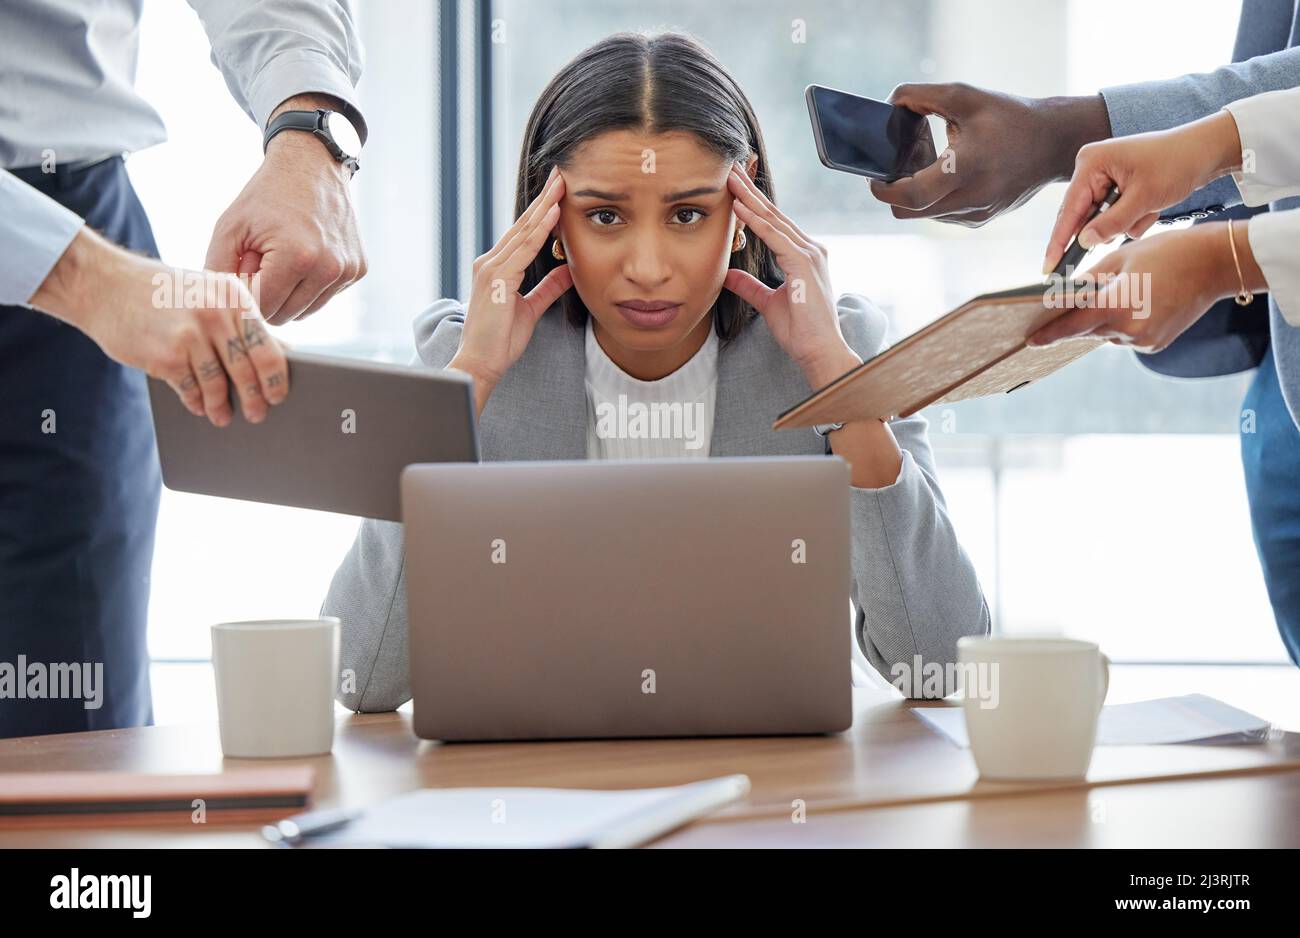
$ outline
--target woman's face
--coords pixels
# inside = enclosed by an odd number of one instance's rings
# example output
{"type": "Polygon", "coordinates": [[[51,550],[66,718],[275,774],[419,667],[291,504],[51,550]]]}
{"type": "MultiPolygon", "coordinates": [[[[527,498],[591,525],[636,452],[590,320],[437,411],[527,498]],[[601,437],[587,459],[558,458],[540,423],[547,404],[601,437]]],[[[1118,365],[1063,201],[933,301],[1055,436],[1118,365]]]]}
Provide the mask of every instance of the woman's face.
{"type": "Polygon", "coordinates": [[[723,286],[737,225],[726,181],[730,164],[688,133],[647,134],[637,131],[622,130],[604,133],[581,145],[561,171],[566,183],[557,232],[563,244],[577,292],[591,315],[603,348],[626,370],[656,371],[656,362],[679,368],[703,342],[711,325],[708,314],[723,286]]]}

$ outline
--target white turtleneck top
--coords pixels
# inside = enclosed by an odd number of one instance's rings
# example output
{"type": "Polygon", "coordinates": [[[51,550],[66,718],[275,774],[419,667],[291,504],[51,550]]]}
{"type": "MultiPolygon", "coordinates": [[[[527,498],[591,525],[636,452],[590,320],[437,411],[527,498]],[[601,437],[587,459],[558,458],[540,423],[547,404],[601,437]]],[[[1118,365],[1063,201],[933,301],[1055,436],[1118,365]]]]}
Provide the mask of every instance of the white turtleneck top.
{"type": "Polygon", "coordinates": [[[585,337],[585,365],[588,406],[587,454],[590,459],[613,459],[709,456],[716,398],[718,337],[711,327],[706,342],[688,362],[668,376],[651,382],[634,379],[613,362],[599,345],[589,317],[585,337]]]}

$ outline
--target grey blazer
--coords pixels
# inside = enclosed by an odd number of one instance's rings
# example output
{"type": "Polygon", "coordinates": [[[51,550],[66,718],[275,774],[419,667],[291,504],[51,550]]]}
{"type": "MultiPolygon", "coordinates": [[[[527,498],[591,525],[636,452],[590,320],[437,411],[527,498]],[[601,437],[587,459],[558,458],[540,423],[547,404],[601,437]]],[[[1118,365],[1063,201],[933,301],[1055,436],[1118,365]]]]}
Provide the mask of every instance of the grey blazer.
{"type": "MultiPolygon", "coordinates": [[[[889,680],[894,664],[954,663],[958,637],[988,633],[990,615],[975,572],[953,529],[937,482],[924,419],[918,416],[890,422],[904,457],[899,479],[883,489],[851,489],[851,552],[855,635],[868,661],[889,680]]],[[[321,612],[342,621],[341,667],[347,679],[337,698],[353,711],[394,710],[409,699],[408,626],[402,529],[398,523],[367,520],[335,575],[321,612]]],[[[586,396],[584,334],[567,323],[558,307],[541,317],[527,349],[492,394],[479,421],[483,460],[585,459],[589,403],[586,396]]],[[[721,346],[711,456],[818,455],[827,453],[826,441],[809,429],[774,432],[772,419],[810,392],[804,377],[758,317],[736,338],[721,346]]],[[[445,368],[458,347],[466,309],[458,301],[442,299],[416,318],[415,333],[419,361],[431,368],[445,368]]],[[[844,338],[865,360],[884,346],[885,317],[863,297],[847,296],[838,303],[844,338]]],[[[919,696],[923,681],[908,682],[919,696]]]]}

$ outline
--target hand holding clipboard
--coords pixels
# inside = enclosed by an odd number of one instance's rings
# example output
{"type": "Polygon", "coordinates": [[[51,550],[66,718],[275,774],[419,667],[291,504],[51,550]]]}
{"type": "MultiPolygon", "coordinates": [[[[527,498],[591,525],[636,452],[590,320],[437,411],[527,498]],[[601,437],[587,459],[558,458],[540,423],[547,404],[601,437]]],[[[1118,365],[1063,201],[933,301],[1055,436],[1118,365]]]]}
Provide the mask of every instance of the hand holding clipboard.
{"type": "MultiPolygon", "coordinates": [[[[784,429],[863,420],[910,416],[925,407],[1014,391],[1051,374],[1105,342],[1089,335],[1044,347],[1029,346],[1028,338],[1067,310],[1053,301],[1071,290],[1074,269],[1088,252],[1076,239],[1065,252],[1053,274],[1057,284],[1037,283],[976,297],[835,380],[779,416],[772,428],[784,429]]],[[[1089,222],[1120,197],[1114,186],[1103,201],[1094,208],[1089,222]]]]}

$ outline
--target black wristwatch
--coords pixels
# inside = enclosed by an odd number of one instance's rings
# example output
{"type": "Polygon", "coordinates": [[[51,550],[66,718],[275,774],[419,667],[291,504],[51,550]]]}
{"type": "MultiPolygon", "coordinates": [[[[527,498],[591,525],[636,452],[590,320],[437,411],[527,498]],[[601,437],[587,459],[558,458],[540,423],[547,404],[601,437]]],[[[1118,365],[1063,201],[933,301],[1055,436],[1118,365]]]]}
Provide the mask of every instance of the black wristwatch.
{"type": "Polygon", "coordinates": [[[359,169],[360,137],[352,123],[340,112],[322,108],[311,111],[285,111],[275,117],[269,124],[265,132],[263,144],[265,152],[271,140],[281,131],[292,130],[309,132],[321,140],[334,159],[344,165],[354,175],[359,169]]]}

